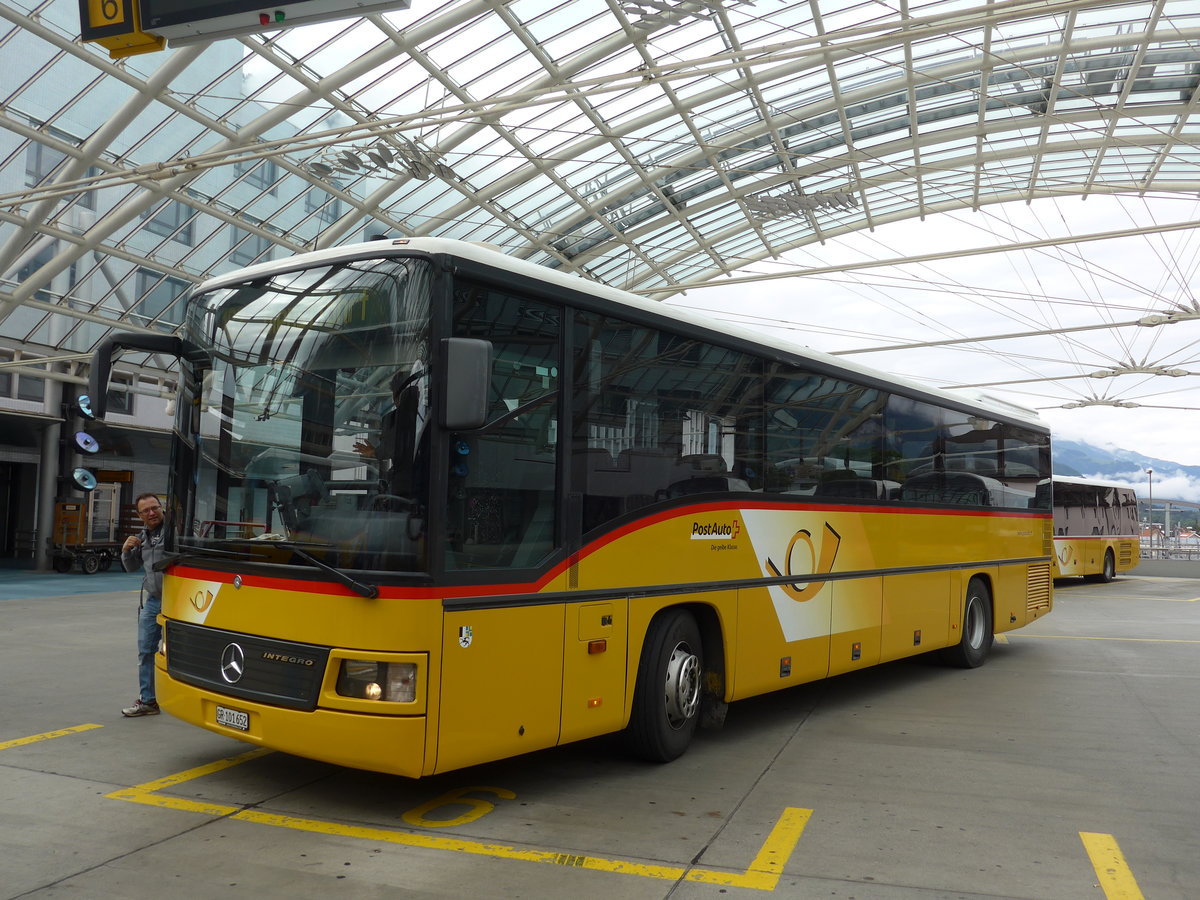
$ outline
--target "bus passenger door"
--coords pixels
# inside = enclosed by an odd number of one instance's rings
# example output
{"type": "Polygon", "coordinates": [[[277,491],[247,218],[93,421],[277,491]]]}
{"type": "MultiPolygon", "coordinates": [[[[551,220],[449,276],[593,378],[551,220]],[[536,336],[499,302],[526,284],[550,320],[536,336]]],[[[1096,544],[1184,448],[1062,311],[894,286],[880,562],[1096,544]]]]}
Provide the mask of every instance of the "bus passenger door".
{"type": "Polygon", "coordinates": [[[441,691],[435,771],[440,772],[554,746],[558,740],[563,678],[564,606],[559,604],[446,611],[443,622],[441,691]]]}
{"type": "Polygon", "coordinates": [[[621,598],[595,603],[571,604],[567,605],[563,670],[563,698],[559,744],[620,730],[623,722],[627,665],[628,600],[621,598]]]}

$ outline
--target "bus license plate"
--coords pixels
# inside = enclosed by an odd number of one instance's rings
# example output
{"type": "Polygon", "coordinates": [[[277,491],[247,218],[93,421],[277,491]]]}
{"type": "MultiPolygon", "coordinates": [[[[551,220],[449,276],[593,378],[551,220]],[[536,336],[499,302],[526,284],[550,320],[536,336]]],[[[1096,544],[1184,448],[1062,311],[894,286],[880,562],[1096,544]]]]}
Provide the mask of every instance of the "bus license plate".
{"type": "Polygon", "coordinates": [[[221,706],[216,706],[216,723],[228,727],[243,731],[249,731],[249,716],[248,712],[228,708],[221,706]]]}

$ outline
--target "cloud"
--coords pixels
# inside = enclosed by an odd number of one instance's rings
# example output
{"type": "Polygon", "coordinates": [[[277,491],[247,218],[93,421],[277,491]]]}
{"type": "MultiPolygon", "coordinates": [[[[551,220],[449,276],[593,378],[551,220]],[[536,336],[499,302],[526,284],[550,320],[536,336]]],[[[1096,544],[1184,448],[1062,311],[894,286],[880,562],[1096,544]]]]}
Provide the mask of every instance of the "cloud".
{"type": "Polygon", "coordinates": [[[1095,407],[1077,410],[1043,410],[1042,417],[1051,428],[1055,439],[1080,441],[1109,451],[1124,450],[1186,466],[1200,464],[1197,441],[1191,427],[1186,427],[1181,420],[1183,416],[1195,416],[1195,413],[1146,409],[1116,409],[1104,407],[1095,407]]]}
{"type": "Polygon", "coordinates": [[[1139,469],[1120,475],[1087,474],[1083,478],[1132,488],[1141,500],[1151,499],[1151,490],[1156,503],[1168,499],[1200,503],[1200,479],[1178,470],[1167,472],[1154,471],[1153,483],[1144,471],[1139,469]]]}

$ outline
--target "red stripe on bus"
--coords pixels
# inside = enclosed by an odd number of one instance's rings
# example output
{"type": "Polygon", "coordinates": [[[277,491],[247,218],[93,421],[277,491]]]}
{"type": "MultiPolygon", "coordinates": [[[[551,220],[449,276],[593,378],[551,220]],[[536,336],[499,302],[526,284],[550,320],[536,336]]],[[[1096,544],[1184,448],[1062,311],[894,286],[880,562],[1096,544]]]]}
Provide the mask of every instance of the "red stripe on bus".
{"type": "MultiPolygon", "coordinates": [[[[650,526],[672,520],[719,513],[735,516],[745,510],[767,510],[772,509],[809,513],[867,513],[911,515],[958,516],[993,518],[1021,518],[1044,520],[1052,518],[1052,513],[972,509],[926,509],[852,505],[827,505],[798,507],[790,503],[761,501],[742,504],[736,507],[714,502],[674,508],[625,524],[590,543],[577,554],[562,560],[534,582],[446,586],[380,587],[380,599],[408,597],[421,599],[537,593],[578,561],[621,538],[650,526]]],[[[294,591],[302,590],[328,596],[356,597],[355,592],[341,585],[278,577],[243,575],[241,579],[243,586],[294,591]],[[322,589],[314,591],[313,584],[322,584],[322,589]]],[[[235,574],[179,566],[172,569],[173,575],[221,583],[233,583],[235,574]]]]}

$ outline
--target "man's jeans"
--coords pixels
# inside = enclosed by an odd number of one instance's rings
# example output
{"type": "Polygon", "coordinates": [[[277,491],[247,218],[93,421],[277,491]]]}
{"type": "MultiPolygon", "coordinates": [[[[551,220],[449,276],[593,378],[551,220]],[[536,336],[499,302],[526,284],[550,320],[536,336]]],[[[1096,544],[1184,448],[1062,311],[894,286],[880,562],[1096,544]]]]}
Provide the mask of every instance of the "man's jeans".
{"type": "Polygon", "coordinates": [[[161,609],[161,598],[145,596],[138,614],[138,642],[140,699],[145,703],[156,702],[154,657],[161,639],[161,626],[156,621],[161,609]]]}

